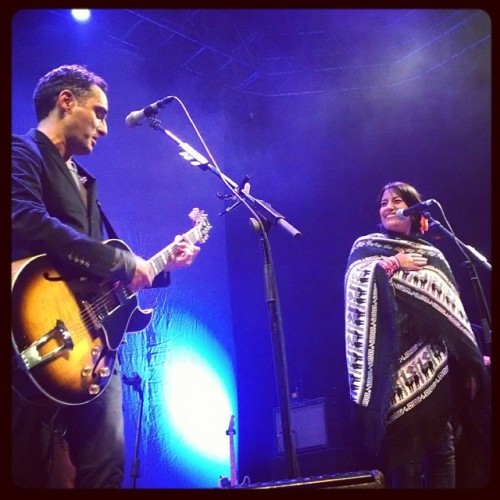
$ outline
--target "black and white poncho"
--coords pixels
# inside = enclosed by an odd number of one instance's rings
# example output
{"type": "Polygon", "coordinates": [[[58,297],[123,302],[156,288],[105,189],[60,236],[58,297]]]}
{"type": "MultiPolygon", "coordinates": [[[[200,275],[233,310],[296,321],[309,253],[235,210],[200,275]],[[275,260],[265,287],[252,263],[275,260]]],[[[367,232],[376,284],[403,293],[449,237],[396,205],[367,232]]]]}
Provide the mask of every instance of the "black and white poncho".
{"type": "Polygon", "coordinates": [[[464,385],[468,374],[482,374],[484,370],[482,356],[461,300],[449,265],[440,250],[424,240],[397,234],[373,233],[357,239],[351,249],[345,277],[345,344],[350,396],[364,425],[365,443],[376,451],[389,429],[403,447],[405,433],[424,432],[431,440],[433,428],[437,431],[451,416],[454,408],[453,387],[464,385]],[[428,259],[426,267],[417,271],[399,270],[389,277],[378,263],[381,257],[393,256],[402,251],[420,254],[428,259]],[[450,367],[457,361],[459,383],[454,382],[455,372],[450,367]]]}

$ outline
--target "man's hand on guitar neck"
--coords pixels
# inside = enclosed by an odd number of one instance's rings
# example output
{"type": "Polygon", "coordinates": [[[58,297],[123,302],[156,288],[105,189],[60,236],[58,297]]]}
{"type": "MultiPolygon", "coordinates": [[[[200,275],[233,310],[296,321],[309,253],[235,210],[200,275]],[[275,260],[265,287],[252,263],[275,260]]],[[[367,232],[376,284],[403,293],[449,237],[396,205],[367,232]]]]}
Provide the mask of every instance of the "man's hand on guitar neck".
{"type": "Polygon", "coordinates": [[[174,240],[175,249],[172,254],[172,258],[165,268],[166,271],[170,271],[176,269],[190,266],[193,262],[200,251],[200,247],[190,242],[182,235],[177,235],[174,240]]]}
{"type": "MultiPolygon", "coordinates": [[[[177,235],[173,242],[175,249],[172,253],[170,262],[165,266],[164,271],[169,271],[190,266],[200,251],[200,247],[185,239],[183,235],[177,235]]],[[[135,293],[143,289],[151,286],[155,277],[155,273],[150,263],[137,255],[134,255],[136,266],[133,278],[127,286],[131,292],[135,293]]]]}

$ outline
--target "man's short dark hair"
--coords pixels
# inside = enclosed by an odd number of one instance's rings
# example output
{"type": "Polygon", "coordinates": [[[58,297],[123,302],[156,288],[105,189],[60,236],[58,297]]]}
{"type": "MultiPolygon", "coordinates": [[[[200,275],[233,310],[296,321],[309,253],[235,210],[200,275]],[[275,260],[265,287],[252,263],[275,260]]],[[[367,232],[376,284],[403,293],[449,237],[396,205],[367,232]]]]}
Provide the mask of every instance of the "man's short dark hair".
{"type": "Polygon", "coordinates": [[[84,100],[91,95],[90,89],[92,85],[98,85],[106,94],[108,86],[104,79],[80,65],[63,65],[50,71],[39,80],[33,94],[33,99],[36,116],[38,122],[47,117],[55,106],[58,97],[61,91],[68,88],[75,96],[79,100],[84,100]]]}

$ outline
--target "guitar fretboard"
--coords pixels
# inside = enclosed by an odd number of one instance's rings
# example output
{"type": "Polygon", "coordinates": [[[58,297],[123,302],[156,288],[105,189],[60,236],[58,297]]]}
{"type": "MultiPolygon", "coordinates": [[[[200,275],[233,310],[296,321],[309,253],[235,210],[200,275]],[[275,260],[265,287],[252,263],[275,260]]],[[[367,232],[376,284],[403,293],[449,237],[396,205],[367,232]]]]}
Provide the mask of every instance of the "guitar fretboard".
{"type": "MultiPolygon", "coordinates": [[[[203,242],[207,240],[209,231],[212,227],[208,221],[207,215],[202,211],[196,208],[194,208],[189,215],[192,221],[196,221],[196,225],[184,234],[182,238],[192,244],[203,242]]],[[[168,265],[172,258],[172,256],[178,248],[178,245],[174,242],[172,242],[149,259],[148,262],[153,270],[155,278],[168,265]]]]}
{"type": "MultiPolygon", "coordinates": [[[[152,268],[155,276],[157,276],[168,264],[171,260],[174,253],[178,247],[175,243],[172,243],[166,247],[153,256],[148,261],[152,268]]],[[[186,240],[193,244],[200,241],[197,232],[199,235],[199,231],[197,227],[193,227],[193,228],[183,235],[186,240]]]]}

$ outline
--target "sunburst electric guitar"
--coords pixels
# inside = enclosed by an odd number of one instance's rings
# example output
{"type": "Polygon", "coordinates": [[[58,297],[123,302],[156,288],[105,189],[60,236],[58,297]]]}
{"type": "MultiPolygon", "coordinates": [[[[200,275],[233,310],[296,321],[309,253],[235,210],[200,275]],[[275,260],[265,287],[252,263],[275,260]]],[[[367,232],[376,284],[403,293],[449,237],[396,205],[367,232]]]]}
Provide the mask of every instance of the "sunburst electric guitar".
{"type": "MultiPolygon", "coordinates": [[[[26,374],[17,377],[24,382],[16,387],[16,373],[13,377],[13,388],[23,395],[21,388],[27,384],[42,398],[68,405],[84,404],[99,396],[105,389],[113,371],[117,352],[125,334],[144,330],[151,322],[153,309],[140,309],[136,295],[119,282],[104,281],[100,282],[85,278],[66,278],[54,268],[46,254],[12,262],[12,338],[14,366],[26,374]]],[[[205,213],[195,207],[189,215],[194,226],[182,236],[191,243],[206,242],[211,226],[205,213]]],[[[148,260],[156,276],[171,262],[177,245],[173,242],[148,260]]],[[[122,240],[113,239],[103,243],[116,247],[131,250],[122,240]]]]}

